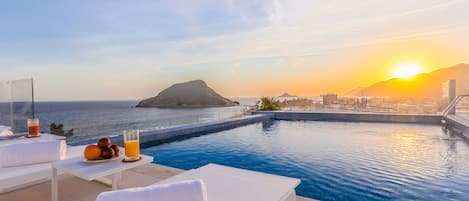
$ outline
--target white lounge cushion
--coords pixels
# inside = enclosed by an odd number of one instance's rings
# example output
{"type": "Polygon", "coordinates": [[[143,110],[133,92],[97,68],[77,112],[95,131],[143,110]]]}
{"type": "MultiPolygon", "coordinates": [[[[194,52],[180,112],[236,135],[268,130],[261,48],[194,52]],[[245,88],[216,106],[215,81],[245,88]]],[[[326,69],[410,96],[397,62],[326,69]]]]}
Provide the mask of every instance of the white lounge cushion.
{"type": "Polygon", "coordinates": [[[13,132],[11,130],[7,129],[2,129],[4,130],[0,129],[0,137],[3,136],[12,136],[13,134],[13,132]]]}
{"type": "Polygon", "coordinates": [[[6,129],[10,130],[12,128],[7,126],[1,125],[0,125],[0,130],[6,129]]]}
{"type": "Polygon", "coordinates": [[[0,147],[13,144],[26,143],[42,141],[60,140],[64,140],[66,139],[65,137],[49,134],[41,134],[40,137],[28,138],[23,134],[14,134],[11,138],[7,137],[8,138],[4,138],[0,137],[0,147]]]}
{"type": "Polygon", "coordinates": [[[153,185],[146,187],[133,188],[122,190],[101,193],[97,198],[96,201],[207,201],[207,193],[205,185],[202,180],[188,180],[175,183],[167,184],[153,185]]]}
{"type": "Polygon", "coordinates": [[[12,133],[11,128],[6,126],[0,125],[0,136],[9,136],[13,135],[13,131],[12,133]]]}
{"type": "MultiPolygon", "coordinates": [[[[52,174],[52,168],[51,163],[43,163],[39,164],[15,167],[0,167],[0,193],[3,193],[20,188],[32,185],[41,182],[46,181],[50,179],[52,174]]],[[[67,148],[67,152],[66,157],[68,158],[79,157],[83,157],[83,150],[85,146],[72,146],[67,148]]],[[[58,173],[61,174],[61,172],[58,173]]]]}
{"type": "Polygon", "coordinates": [[[236,168],[213,164],[209,164],[202,167],[184,172],[159,182],[159,184],[164,184],[193,179],[202,179],[205,183],[207,188],[208,198],[213,201],[281,201],[290,201],[297,196],[294,189],[300,184],[301,180],[282,176],[269,174],[236,168]]]}
{"type": "Polygon", "coordinates": [[[43,163],[51,162],[65,159],[66,155],[66,144],[64,140],[53,140],[49,141],[43,141],[24,143],[12,144],[0,147],[0,167],[12,167],[29,165],[43,163]]]}

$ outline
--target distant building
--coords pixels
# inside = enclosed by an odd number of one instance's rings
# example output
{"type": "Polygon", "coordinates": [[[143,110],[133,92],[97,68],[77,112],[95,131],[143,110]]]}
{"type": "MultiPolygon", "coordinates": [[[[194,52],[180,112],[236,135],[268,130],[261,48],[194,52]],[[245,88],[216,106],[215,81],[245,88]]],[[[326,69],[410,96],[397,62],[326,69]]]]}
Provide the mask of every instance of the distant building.
{"type": "Polygon", "coordinates": [[[323,100],[323,104],[326,105],[335,104],[337,102],[338,98],[337,94],[332,94],[332,93],[330,94],[325,94],[321,95],[323,100]]]}

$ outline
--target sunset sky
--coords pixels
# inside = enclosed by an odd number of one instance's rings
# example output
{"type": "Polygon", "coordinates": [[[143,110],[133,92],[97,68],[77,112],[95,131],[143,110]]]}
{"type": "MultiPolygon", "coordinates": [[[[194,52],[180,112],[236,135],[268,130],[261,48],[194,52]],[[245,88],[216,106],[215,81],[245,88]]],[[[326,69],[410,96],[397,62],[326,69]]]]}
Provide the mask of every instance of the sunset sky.
{"type": "Polygon", "coordinates": [[[139,99],[151,96],[173,83],[203,78],[213,89],[228,97],[249,97],[265,95],[278,95],[284,92],[305,96],[313,96],[328,92],[342,93],[359,86],[366,86],[375,82],[391,78],[395,67],[403,63],[413,63],[422,66],[424,72],[469,61],[469,0],[452,0],[337,1],[139,1],[25,1],[0,1],[0,80],[34,77],[38,100],[92,100],[139,99]]]}

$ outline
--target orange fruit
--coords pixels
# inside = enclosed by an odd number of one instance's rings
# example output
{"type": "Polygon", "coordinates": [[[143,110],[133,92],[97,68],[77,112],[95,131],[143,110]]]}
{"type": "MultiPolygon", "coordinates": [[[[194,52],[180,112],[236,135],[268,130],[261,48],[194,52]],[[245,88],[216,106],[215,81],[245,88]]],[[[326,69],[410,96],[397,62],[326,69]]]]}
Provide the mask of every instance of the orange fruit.
{"type": "Polygon", "coordinates": [[[84,157],[89,160],[96,160],[100,158],[101,154],[101,148],[100,148],[96,145],[95,145],[91,144],[93,145],[88,145],[84,150],[84,157]]]}

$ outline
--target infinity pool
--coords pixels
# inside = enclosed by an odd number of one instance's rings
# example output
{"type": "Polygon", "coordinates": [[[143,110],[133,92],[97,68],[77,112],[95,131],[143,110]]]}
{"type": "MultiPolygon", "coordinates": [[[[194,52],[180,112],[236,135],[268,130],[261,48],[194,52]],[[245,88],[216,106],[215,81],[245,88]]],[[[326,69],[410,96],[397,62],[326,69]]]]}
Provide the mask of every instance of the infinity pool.
{"type": "Polygon", "coordinates": [[[153,147],[143,150],[144,154],[154,155],[156,163],[183,169],[197,168],[209,163],[215,163],[269,173],[299,178],[302,182],[296,190],[299,195],[322,200],[469,200],[469,146],[467,142],[456,137],[450,137],[441,131],[440,126],[406,124],[364,123],[301,121],[273,121],[268,123],[260,123],[153,147]]]}

